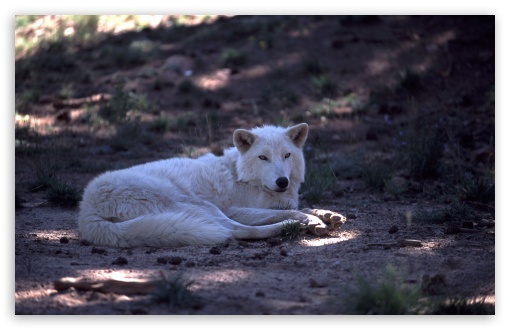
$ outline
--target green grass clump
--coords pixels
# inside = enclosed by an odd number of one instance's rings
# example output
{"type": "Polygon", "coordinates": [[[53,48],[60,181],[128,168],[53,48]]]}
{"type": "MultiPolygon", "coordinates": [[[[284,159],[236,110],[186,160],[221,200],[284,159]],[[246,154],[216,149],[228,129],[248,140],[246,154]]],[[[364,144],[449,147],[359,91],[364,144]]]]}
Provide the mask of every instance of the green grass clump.
{"type": "Polygon", "coordinates": [[[232,69],[237,68],[244,64],[246,61],[246,54],[243,52],[239,50],[232,48],[227,48],[222,52],[221,57],[221,63],[224,67],[232,69]]]}
{"type": "Polygon", "coordinates": [[[111,99],[103,103],[97,114],[102,118],[112,123],[116,124],[128,120],[128,112],[144,112],[149,110],[150,106],[146,100],[145,97],[137,95],[133,95],[123,90],[123,84],[117,84],[111,99]]]}
{"type": "Polygon", "coordinates": [[[446,207],[438,209],[426,210],[422,207],[418,207],[411,215],[411,221],[420,223],[437,224],[452,223],[457,222],[477,220],[479,214],[471,207],[465,203],[453,203],[446,207]]]}
{"type": "Polygon", "coordinates": [[[81,193],[77,188],[70,184],[66,182],[54,182],[49,188],[45,197],[48,202],[52,205],[60,207],[76,207],[81,199],[81,193]]]}
{"type": "Polygon", "coordinates": [[[371,191],[378,192],[384,192],[392,175],[393,167],[390,163],[389,165],[387,160],[374,160],[361,166],[361,173],[366,185],[367,189],[371,191]]]}
{"type": "Polygon", "coordinates": [[[159,304],[165,304],[170,307],[197,307],[200,303],[200,299],[190,289],[193,281],[183,279],[181,274],[179,274],[170,278],[165,277],[162,282],[150,296],[150,301],[159,304]]]}
{"type": "Polygon", "coordinates": [[[317,76],[313,76],[311,79],[311,84],[314,91],[318,96],[325,97],[330,97],[335,96],[338,90],[338,85],[328,74],[322,74],[317,76]]]}
{"type": "Polygon", "coordinates": [[[305,160],[306,164],[305,181],[301,186],[300,191],[304,199],[305,200],[310,203],[314,203],[322,201],[329,193],[337,182],[338,181],[332,167],[332,163],[330,157],[324,150],[320,141],[317,145],[309,145],[305,147],[305,160]]]}
{"type": "Polygon", "coordinates": [[[298,222],[291,222],[289,221],[282,226],[280,235],[283,239],[292,241],[296,239],[306,230],[302,224],[298,222]]]}
{"type": "Polygon", "coordinates": [[[475,177],[471,175],[466,175],[457,187],[458,191],[459,198],[461,201],[481,203],[482,204],[487,204],[495,201],[495,184],[493,180],[488,178],[482,177],[475,177]]]}
{"type": "Polygon", "coordinates": [[[405,285],[402,279],[397,278],[395,269],[388,265],[384,270],[384,279],[379,283],[372,283],[368,280],[364,278],[358,278],[358,287],[356,291],[351,292],[349,298],[351,309],[349,314],[364,315],[393,315],[418,314],[420,310],[419,300],[421,296],[421,287],[416,285],[414,286],[405,285]]]}

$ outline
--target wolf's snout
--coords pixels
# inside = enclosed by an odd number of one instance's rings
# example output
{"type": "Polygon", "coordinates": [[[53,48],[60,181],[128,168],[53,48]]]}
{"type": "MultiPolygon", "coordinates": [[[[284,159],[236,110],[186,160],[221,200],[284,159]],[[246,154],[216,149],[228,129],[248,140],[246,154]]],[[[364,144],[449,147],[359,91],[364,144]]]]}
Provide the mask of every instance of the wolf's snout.
{"type": "Polygon", "coordinates": [[[283,189],[288,187],[289,181],[286,177],[281,177],[276,180],[276,183],[278,187],[283,189]]]}

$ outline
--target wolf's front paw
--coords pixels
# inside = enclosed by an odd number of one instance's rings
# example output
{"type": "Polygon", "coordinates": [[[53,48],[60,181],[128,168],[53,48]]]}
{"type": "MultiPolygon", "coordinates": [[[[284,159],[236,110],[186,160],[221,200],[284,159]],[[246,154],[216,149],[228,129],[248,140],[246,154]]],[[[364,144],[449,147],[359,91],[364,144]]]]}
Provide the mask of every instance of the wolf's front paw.
{"type": "Polygon", "coordinates": [[[346,217],[338,213],[329,210],[315,209],[303,209],[302,212],[312,215],[320,219],[326,226],[327,230],[335,230],[341,227],[346,221],[346,217]]]}

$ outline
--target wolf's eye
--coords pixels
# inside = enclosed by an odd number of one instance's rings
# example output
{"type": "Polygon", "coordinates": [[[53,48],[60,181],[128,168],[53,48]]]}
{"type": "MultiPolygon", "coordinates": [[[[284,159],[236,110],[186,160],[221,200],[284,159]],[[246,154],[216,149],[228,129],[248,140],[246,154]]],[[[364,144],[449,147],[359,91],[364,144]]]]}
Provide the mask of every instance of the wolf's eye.
{"type": "Polygon", "coordinates": [[[285,160],[286,159],[290,157],[290,153],[286,153],[288,154],[285,154],[284,158],[285,156],[285,160]]]}
{"type": "Polygon", "coordinates": [[[259,159],[266,161],[269,159],[265,156],[261,155],[260,154],[259,159]]]}

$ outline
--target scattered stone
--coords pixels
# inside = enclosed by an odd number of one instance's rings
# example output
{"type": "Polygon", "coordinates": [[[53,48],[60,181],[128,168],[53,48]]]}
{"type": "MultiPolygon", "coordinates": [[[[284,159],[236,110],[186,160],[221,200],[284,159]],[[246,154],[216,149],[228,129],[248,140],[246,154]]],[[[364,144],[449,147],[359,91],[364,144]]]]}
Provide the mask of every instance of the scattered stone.
{"type": "Polygon", "coordinates": [[[165,257],[158,257],[157,259],[157,263],[160,264],[167,264],[168,262],[167,258],[165,257]]]}
{"type": "Polygon", "coordinates": [[[400,241],[397,243],[397,246],[402,247],[410,246],[415,247],[419,247],[423,246],[422,242],[418,240],[409,239],[405,239],[400,241]]]}
{"type": "Polygon", "coordinates": [[[126,258],[122,257],[119,257],[111,263],[114,265],[118,265],[121,266],[126,265],[128,264],[128,260],[126,258]]]}
{"type": "Polygon", "coordinates": [[[189,261],[185,263],[185,265],[187,268],[191,268],[196,266],[196,263],[193,261],[189,261]]]}
{"type": "Polygon", "coordinates": [[[319,288],[328,286],[328,284],[327,280],[323,279],[320,279],[310,278],[309,283],[311,288],[319,288]]]}
{"type": "Polygon", "coordinates": [[[91,251],[92,254],[100,254],[107,255],[107,251],[104,249],[93,247],[91,251]]]}
{"type": "Polygon", "coordinates": [[[172,257],[167,257],[168,263],[172,264],[173,265],[178,265],[182,263],[183,259],[183,258],[176,256],[170,256],[172,257]]]}
{"type": "Polygon", "coordinates": [[[60,243],[65,244],[69,243],[69,239],[67,237],[63,237],[60,239],[60,243]]]}
{"type": "Polygon", "coordinates": [[[255,294],[256,297],[264,297],[266,296],[264,292],[260,291],[257,291],[255,294]]]}
{"type": "Polygon", "coordinates": [[[288,252],[284,249],[281,249],[280,251],[280,255],[286,257],[284,256],[288,256],[288,252]]]}
{"type": "Polygon", "coordinates": [[[398,232],[399,229],[398,226],[394,225],[395,226],[391,226],[388,231],[389,234],[393,234],[397,232],[398,232]]]}
{"type": "Polygon", "coordinates": [[[445,230],[445,234],[450,235],[454,235],[459,233],[460,231],[460,227],[457,225],[449,225],[445,230]]]}
{"type": "Polygon", "coordinates": [[[217,255],[221,254],[221,250],[217,247],[215,247],[217,246],[213,247],[209,250],[210,254],[217,255]]]}
{"type": "Polygon", "coordinates": [[[272,237],[268,239],[267,240],[268,245],[273,246],[277,246],[282,244],[282,239],[278,237],[272,237]]]}

